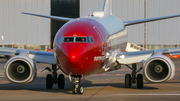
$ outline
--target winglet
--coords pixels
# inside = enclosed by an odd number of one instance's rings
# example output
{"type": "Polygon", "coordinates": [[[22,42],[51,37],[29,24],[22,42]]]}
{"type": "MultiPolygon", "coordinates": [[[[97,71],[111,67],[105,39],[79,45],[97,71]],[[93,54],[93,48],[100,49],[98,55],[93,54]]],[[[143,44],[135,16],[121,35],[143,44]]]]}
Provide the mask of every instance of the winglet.
{"type": "Polygon", "coordinates": [[[104,0],[104,5],[103,10],[106,15],[112,15],[112,6],[111,8],[112,4],[112,0],[104,0]]]}

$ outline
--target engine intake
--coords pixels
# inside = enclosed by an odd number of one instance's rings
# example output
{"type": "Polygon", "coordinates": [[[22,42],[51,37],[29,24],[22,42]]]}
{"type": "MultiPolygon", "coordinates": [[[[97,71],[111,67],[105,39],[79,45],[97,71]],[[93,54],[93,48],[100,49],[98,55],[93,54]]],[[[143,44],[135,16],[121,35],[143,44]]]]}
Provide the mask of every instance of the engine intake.
{"type": "Polygon", "coordinates": [[[11,58],[10,58],[5,65],[4,70],[5,70],[5,74],[6,78],[12,82],[17,83],[29,83],[33,81],[35,79],[37,71],[36,68],[36,66],[33,60],[26,56],[16,56],[11,58]]]}
{"type": "Polygon", "coordinates": [[[175,66],[171,59],[170,59],[167,57],[163,55],[156,55],[154,56],[153,56],[146,60],[145,64],[144,62],[143,74],[145,78],[148,82],[156,83],[165,82],[173,78],[175,74],[175,66]]]}

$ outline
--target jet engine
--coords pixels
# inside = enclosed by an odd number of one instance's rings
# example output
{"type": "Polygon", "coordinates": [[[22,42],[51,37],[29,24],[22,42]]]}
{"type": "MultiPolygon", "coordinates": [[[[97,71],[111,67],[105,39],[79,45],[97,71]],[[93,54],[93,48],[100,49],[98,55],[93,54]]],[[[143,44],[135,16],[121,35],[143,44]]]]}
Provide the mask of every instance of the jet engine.
{"type": "Polygon", "coordinates": [[[147,81],[153,83],[158,83],[165,82],[171,79],[175,76],[175,66],[172,60],[169,58],[163,55],[156,55],[152,56],[148,59],[145,62],[143,68],[143,73],[144,77],[146,80],[147,81]]]}
{"type": "Polygon", "coordinates": [[[26,56],[17,55],[19,56],[15,56],[9,59],[5,65],[4,70],[4,71],[6,78],[12,82],[17,83],[22,83],[24,84],[32,82],[35,79],[37,71],[36,66],[33,60],[26,56]]]}

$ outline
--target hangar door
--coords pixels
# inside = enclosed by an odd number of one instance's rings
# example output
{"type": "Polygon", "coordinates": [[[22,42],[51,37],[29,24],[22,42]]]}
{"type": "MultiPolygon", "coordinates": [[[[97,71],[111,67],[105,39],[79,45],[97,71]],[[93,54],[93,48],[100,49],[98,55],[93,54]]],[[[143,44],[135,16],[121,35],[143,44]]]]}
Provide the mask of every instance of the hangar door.
{"type": "MultiPolygon", "coordinates": [[[[66,17],[73,18],[78,18],[79,16],[79,0],[51,0],[51,15],[56,16],[66,17]]],[[[60,27],[61,27],[66,23],[64,22],[55,20],[51,20],[51,48],[53,48],[53,44],[54,38],[56,34],[60,27]]]]}

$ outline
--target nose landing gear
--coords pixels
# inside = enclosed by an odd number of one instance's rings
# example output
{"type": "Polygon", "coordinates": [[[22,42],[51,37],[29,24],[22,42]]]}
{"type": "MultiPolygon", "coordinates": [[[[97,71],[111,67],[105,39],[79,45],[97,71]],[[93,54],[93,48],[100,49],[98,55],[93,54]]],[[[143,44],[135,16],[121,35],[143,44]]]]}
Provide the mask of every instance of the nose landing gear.
{"type": "Polygon", "coordinates": [[[75,77],[75,84],[73,85],[72,92],[74,94],[83,94],[84,92],[84,88],[81,84],[80,79],[82,77],[75,77]]]}

